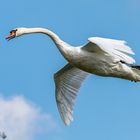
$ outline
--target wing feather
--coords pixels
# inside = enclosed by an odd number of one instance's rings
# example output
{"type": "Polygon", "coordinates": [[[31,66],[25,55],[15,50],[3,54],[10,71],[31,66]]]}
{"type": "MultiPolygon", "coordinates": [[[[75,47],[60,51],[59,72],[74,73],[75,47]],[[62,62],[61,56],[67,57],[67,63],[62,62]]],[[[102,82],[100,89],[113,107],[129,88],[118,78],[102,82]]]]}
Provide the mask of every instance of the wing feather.
{"type": "Polygon", "coordinates": [[[56,100],[58,109],[62,119],[66,125],[69,125],[72,120],[73,122],[73,109],[75,101],[76,98],[80,87],[84,79],[89,75],[88,73],[81,70],[69,64],[68,64],[65,66],[54,75],[54,79],[56,88],[56,100]]]}
{"type": "Polygon", "coordinates": [[[89,51],[92,51],[106,53],[112,56],[116,59],[122,60],[123,61],[128,64],[132,64],[136,62],[135,61],[130,55],[134,55],[134,53],[131,48],[127,45],[126,41],[120,40],[111,39],[105,38],[96,37],[92,37],[88,39],[89,41],[89,43],[82,48],[89,51]]]}

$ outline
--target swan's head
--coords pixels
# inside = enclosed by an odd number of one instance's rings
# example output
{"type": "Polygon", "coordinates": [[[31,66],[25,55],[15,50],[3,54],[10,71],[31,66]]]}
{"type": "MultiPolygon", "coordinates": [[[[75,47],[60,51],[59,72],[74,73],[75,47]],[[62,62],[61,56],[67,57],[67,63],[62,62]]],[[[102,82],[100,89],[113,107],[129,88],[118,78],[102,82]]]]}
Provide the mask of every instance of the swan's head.
{"type": "Polygon", "coordinates": [[[8,40],[8,41],[14,38],[22,35],[26,33],[25,32],[26,28],[16,28],[12,30],[11,30],[9,35],[7,35],[9,36],[5,38],[8,40]]]}

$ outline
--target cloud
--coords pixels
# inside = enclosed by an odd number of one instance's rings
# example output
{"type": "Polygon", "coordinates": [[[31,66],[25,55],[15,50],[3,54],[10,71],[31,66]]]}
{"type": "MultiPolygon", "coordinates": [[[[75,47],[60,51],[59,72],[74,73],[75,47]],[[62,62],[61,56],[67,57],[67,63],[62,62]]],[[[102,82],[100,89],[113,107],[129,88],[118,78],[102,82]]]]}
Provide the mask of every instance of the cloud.
{"type": "Polygon", "coordinates": [[[40,134],[43,133],[47,134],[51,131],[56,129],[57,127],[57,125],[50,114],[43,113],[40,109],[40,108],[31,103],[24,98],[20,96],[14,96],[16,97],[8,98],[0,97],[0,131],[1,131],[5,132],[8,138],[8,140],[33,140],[35,136],[40,134]]]}

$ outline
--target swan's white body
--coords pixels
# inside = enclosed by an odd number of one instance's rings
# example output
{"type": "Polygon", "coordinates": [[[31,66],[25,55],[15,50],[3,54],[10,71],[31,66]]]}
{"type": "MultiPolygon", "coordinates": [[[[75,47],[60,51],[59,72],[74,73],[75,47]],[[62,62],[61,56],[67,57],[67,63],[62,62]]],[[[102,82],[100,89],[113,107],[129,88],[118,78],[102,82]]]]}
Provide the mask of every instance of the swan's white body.
{"type": "Polygon", "coordinates": [[[16,36],[19,36],[24,34],[37,33],[41,33],[49,35],[54,42],[61,53],[68,62],[68,64],[54,75],[54,77],[56,88],[56,99],[58,108],[63,121],[67,126],[73,119],[73,108],[75,100],[76,97],[79,89],[83,81],[90,73],[102,76],[106,76],[115,77],[121,78],[133,81],[140,81],[140,70],[131,67],[130,65],[134,63],[135,61],[132,57],[128,56],[134,54],[134,53],[129,46],[127,46],[125,41],[116,40],[97,37],[93,37],[88,39],[89,41],[86,45],[79,47],[73,47],[70,45],[61,40],[58,36],[51,31],[47,29],[43,28],[17,28],[16,36]]]}

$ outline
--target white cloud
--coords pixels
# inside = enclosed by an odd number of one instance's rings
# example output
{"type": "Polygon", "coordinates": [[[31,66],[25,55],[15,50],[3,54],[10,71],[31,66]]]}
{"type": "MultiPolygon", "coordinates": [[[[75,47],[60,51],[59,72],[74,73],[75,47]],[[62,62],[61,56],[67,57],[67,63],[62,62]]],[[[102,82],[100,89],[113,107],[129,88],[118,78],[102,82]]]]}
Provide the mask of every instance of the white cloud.
{"type": "Polygon", "coordinates": [[[3,97],[0,97],[0,131],[4,131],[6,134],[8,138],[8,140],[33,140],[36,135],[40,133],[44,133],[46,134],[53,130],[54,130],[58,127],[57,126],[52,117],[50,114],[48,114],[41,112],[40,108],[39,108],[28,101],[24,98],[20,96],[16,96],[8,99],[3,97]]]}

